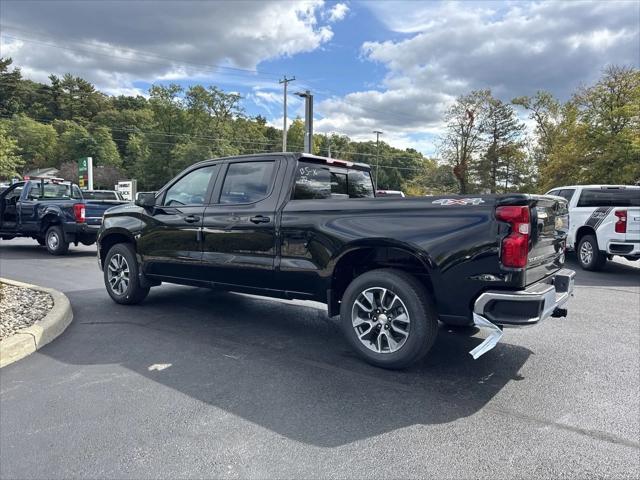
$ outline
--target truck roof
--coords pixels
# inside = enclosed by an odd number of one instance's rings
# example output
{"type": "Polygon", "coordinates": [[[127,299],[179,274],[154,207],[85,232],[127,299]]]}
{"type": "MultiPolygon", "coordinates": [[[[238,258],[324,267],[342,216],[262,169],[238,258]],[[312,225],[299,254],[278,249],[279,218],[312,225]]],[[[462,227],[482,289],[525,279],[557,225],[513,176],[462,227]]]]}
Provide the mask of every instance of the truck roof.
{"type": "Polygon", "coordinates": [[[270,157],[278,157],[290,161],[297,161],[301,159],[307,159],[326,163],[327,165],[342,166],[350,168],[355,168],[369,171],[372,167],[368,164],[362,163],[310,154],[302,152],[263,152],[265,153],[240,155],[230,156],[210,159],[199,162],[193,165],[207,164],[212,162],[236,159],[248,159],[270,157]]]}
{"type": "Polygon", "coordinates": [[[596,188],[609,189],[607,188],[614,189],[636,189],[640,188],[640,186],[632,185],[623,185],[601,184],[591,184],[587,185],[571,185],[554,187],[548,191],[560,189],[575,188],[573,189],[580,188],[596,188]]]}

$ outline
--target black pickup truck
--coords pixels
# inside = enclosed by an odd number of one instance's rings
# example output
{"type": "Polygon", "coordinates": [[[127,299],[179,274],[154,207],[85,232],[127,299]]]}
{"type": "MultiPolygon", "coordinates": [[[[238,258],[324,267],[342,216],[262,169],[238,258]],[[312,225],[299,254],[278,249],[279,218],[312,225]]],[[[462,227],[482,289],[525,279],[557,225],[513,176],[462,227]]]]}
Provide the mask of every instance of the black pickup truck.
{"type": "Polygon", "coordinates": [[[158,192],[142,194],[135,203],[106,211],[98,238],[98,259],[109,295],[119,304],[141,303],[151,287],[167,282],[286,298],[308,299],[327,303],[329,316],[340,315],[345,336],[356,351],[370,363],[387,368],[402,368],[424,356],[435,342],[438,320],[453,326],[476,326],[486,328],[490,335],[470,353],[475,359],[494,347],[502,334],[502,327],[531,325],[549,316],[566,316],[565,303],[572,294],[574,272],[563,268],[568,223],[566,202],[558,197],[517,194],[482,196],[440,196],[416,198],[376,198],[368,165],[302,154],[285,153],[234,157],[202,162],[189,167],[158,192]]]}
{"type": "Polygon", "coordinates": [[[90,245],[95,242],[104,211],[114,206],[121,205],[125,201],[91,200],[84,199],[81,191],[77,185],[62,181],[38,179],[15,183],[0,194],[0,238],[5,241],[17,237],[31,237],[41,245],[45,245],[48,251],[54,255],[61,255],[67,252],[70,243],[90,245]]]}

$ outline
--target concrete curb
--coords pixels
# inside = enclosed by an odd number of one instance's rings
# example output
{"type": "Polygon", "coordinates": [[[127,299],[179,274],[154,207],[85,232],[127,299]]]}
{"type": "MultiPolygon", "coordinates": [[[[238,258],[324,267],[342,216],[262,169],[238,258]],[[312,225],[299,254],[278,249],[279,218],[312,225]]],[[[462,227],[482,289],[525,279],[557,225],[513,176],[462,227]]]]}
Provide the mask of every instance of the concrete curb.
{"type": "Polygon", "coordinates": [[[10,364],[27,356],[39,349],[53,340],[63,332],[71,322],[73,318],[73,314],[69,300],[64,294],[56,290],[11,280],[4,278],[0,278],[0,282],[15,286],[46,292],[53,298],[53,307],[46,316],[29,327],[20,330],[9,338],[0,341],[0,368],[10,364]]]}

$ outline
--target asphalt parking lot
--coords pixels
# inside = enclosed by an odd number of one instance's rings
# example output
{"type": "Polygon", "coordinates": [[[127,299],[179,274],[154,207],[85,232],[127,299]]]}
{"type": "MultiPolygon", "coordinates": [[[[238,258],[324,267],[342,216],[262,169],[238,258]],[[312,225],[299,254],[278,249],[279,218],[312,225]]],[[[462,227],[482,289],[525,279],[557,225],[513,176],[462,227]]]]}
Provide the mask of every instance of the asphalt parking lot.
{"type": "Polygon", "coordinates": [[[376,478],[637,477],[640,473],[640,263],[610,263],[604,273],[583,272],[571,259],[568,266],[577,270],[577,287],[566,319],[551,319],[529,329],[508,330],[496,348],[475,362],[467,352],[481,342],[480,336],[458,335],[441,328],[435,348],[423,362],[405,371],[395,372],[372,368],[355,357],[319,304],[279,301],[194,288],[165,285],[155,289],[141,306],[120,306],[111,301],[103,287],[93,247],[72,247],[67,257],[51,257],[33,241],[0,241],[0,275],[65,291],[75,311],[74,321],[64,334],[35,354],[0,370],[0,478],[167,478],[376,478]]]}

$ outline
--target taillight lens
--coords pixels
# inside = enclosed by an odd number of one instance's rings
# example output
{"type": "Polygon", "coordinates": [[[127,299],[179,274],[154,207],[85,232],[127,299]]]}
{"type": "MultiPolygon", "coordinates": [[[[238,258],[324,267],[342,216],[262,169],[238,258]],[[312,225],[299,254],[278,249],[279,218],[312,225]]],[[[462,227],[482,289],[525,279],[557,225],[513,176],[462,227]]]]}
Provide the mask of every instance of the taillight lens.
{"type": "Polygon", "coordinates": [[[627,227],[627,210],[618,210],[613,213],[618,219],[615,224],[615,233],[626,233],[627,227]]]}
{"type": "Polygon", "coordinates": [[[85,214],[86,210],[85,209],[85,205],[80,203],[76,204],[74,204],[73,209],[74,213],[75,221],[79,223],[84,223],[86,219],[85,214]]]}
{"type": "Polygon", "coordinates": [[[530,216],[529,207],[525,206],[504,206],[496,208],[496,218],[501,221],[508,222],[511,226],[511,231],[508,236],[502,240],[501,251],[501,260],[503,265],[507,267],[517,268],[521,268],[525,267],[527,263],[530,228],[530,216]]]}

